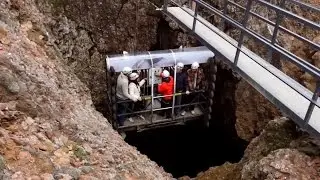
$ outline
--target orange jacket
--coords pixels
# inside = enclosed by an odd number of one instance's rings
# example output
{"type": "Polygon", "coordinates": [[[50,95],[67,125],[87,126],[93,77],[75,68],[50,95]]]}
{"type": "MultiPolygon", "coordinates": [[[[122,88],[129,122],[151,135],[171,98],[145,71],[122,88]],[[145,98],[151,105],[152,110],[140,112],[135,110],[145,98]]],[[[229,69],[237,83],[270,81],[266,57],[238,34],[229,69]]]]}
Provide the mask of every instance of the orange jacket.
{"type": "MultiPolygon", "coordinates": [[[[168,82],[163,82],[158,85],[158,92],[162,94],[163,95],[171,95],[173,94],[174,82],[173,78],[174,77],[170,76],[170,81],[168,82]]],[[[172,96],[167,96],[163,98],[167,101],[171,101],[172,100],[172,96]]]]}

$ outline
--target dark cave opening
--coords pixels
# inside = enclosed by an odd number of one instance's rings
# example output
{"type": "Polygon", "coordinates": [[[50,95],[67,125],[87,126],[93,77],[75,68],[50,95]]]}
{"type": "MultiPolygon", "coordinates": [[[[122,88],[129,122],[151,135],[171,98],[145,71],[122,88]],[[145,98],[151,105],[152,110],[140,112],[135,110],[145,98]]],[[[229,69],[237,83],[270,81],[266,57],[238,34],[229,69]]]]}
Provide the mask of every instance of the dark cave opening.
{"type": "Polygon", "coordinates": [[[163,18],[160,18],[159,23],[158,21],[157,34],[157,40],[155,44],[148,50],[152,51],[157,50],[172,49],[179,48],[177,47],[172,45],[175,43],[171,41],[176,38],[172,38],[172,35],[173,33],[170,27],[168,22],[163,18]]]}
{"type": "Polygon", "coordinates": [[[179,48],[182,44],[183,46],[187,44],[187,42],[182,42],[185,41],[190,41],[194,40],[196,41],[191,44],[194,46],[202,46],[200,42],[194,39],[190,36],[189,37],[187,40],[178,40],[179,38],[179,33],[186,33],[182,31],[184,30],[178,29],[174,29],[176,30],[171,29],[171,28],[168,21],[164,18],[160,18],[157,29],[157,39],[156,43],[151,46],[149,50],[152,51],[158,50],[173,49],[179,48]]]}
{"type": "Polygon", "coordinates": [[[245,149],[247,145],[246,141],[242,140],[237,136],[235,128],[235,96],[234,96],[237,80],[230,70],[222,69],[219,66],[217,77],[215,95],[216,93],[214,109],[212,113],[213,120],[210,123],[210,127],[205,127],[200,119],[181,126],[174,126],[139,132],[133,132],[127,133],[126,142],[135,147],[142,153],[146,155],[167,171],[177,178],[183,176],[195,177],[199,172],[204,171],[211,167],[221,165],[227,161],[232,163],[237,162],[242,158],[245,149]]]}
{"type": "MultiPolygon", "coordinates": [[[[158,165],[163,167],[165,171],[170,173],[176,178],[183,176],[195,177],[199,173],[207,170],[211,167],[221,165],[227,161],[232,163],[237,162],[242,158],[247,142],[238,137],[235,128],[236,117],[235,112],[236,105],[235,100],[235,95],[236,85],[238,81],[233,75],[232,71],[219,64],[217,74],[214,102],[211,122],[209,127],[205,127],[202,120],[190,122],[185,125],[173,126],[162,128],[149,130],[141,132],[127,132],[125,140],[128,144],[136,147],[143,154],[147,155],[151,160],[155,161],[158,165]]],[[[166,20],[161,18],[158,24],[157,35],[157,41],[149,50],[157,50],[178,48],[177,35],[182,30],[172,30],[166,20]]]]}
{"type": "MultiPolygon", "coordinates": [[[[226,65],[219,65],[215,85],[215,95],[211,122],[209,127],[205,127],[202,120],[190,122],[185,125],[167,127],[140,132],[128,132],[125,141],[131,145],[136,147],[142,153],[146,155],[152,160],[164,168],[164,170],[170,173],[177,178],[183,176],[195,177],[199,173],[206,170],[211,167],[221,165],[227,161],[232,163],[237,162],[242,158],[245,149],[248,143],[237,136],[235,125],[236,121],[235,108],[236,108],[235,95],[236,85],[239,80],[234,76],[232,70],[228,69],[226,65]]],[[[182,30],[172,30],[166,20],[161,18],[158,24],[157,35],[157,43],[152,46],[149,50],[157,50],[178,48],[177,44],[177,33],[182,30]]]]}
{"type": "Polygon", "coordinates": [[[221,165],[226,161],[233,162],[238,162],[242,157],[245,146],[242,142],[233,140],[234,139],[215,127],[206,128],[202,123],[198,123],[195,121],[184,126],[174,126],[137,133],[131,133],[127,134],[126,142],[136,147],[142,153],[148,156],[152,160],[156,162],[175,177],[187,176],[194,177],[200,172],[208,169],[209,167],[221,165]]]}

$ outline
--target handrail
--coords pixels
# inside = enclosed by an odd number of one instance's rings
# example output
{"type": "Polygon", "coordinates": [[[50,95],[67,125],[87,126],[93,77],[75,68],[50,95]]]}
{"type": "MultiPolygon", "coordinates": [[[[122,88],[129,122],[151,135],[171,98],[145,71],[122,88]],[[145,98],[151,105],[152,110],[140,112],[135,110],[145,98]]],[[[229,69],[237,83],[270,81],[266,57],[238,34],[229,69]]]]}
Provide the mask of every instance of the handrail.
{"type": "MultiPolygon", "coordinates": [[[[320,45],[298,34],[287,29],[280,25],[279,24],[278,28],[288,34],[295,37],[296,38],[302,41],[304,41],[308,43],[308,45],[312,46],[315,50],[320,50],[320,45]]],[[[250,11],[250,14],[259,19],[273,26],[277,25],[276,24],[270,20],[254,12],[250,11]]],[[[246,8],[233,1],[229,0],[226,1],[233,5],[242,10],[246,10],[246,8]]]]}
{"type": "Polygon", "coordinates": [[[314,22],[307,19],[299,16],[289,11],[283,9],[266,1],[262,0],[254,0],[258,2],[259,2],[259,3],[264,5],[283,14],[283,15],[287,15],[287,17],[290,16],[290,17],[296,19],[294,20],[299,20],[300,22],[310,26],[316,29],[316,30],[320,30],[320,25],[315,23],[314,22]]]}
{"type": "MultiPolygon", "coordinates": [[[[141,98],[144,100],[148,100],[152,99],[152,96],[153,98],[153,99],[157,99],[167,97],[179,96],[187,94],[186,92],[181,92],[179,93],[175,93],[168,95],[161,95],[157,96],[153,97],[151,94],[151,96],[142,96],[141,98]]],[[[132,100],[128,99],[126,100],[121,100],[117,101],[117,105],[118,103],[133,102],[132,100]]],[[[203,90],[197,90],[199,91],[193,91],[189,93],[191,94],[196,94],[206,92],[203,90]]]]}
{"type": "Polygon", "coordinates": [[[304,8],[311,9],[309,10],[315,11],[319,13],[320,13],[320,8],[319,7],[315,7],[303,2],[300,1],[302,0],[289,0],[291,3],[296,5],[301,6],[304,8]]]}
{"type": "MultiPolygon", "coordinates": [[[[140,110],[142,111],[137,111],[130,113],[117,114],[118,117],[123,116],[138,114],[149,112],[151,111],[149,110],[140,110]]],[[[202,102],[191,103],[174,106],[177,107],[184,107],[196,105],[208,103],[205,101],[200,101],[202,102]]],[[[163,110],[172,109],[172,107],[164,107],[166,108],[161,108],[153,109],[153,111],[159,111],[163,110]]]]}

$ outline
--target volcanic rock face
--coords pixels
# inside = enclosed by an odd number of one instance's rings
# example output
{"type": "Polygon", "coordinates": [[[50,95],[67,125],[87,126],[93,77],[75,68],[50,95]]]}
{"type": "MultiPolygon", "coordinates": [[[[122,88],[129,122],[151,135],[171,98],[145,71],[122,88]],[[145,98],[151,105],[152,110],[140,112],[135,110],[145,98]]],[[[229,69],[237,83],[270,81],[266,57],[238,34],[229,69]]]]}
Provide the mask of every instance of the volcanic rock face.
{"type": "MultiPolygon", "coordinates": [[[[122,139],[111,127],[103,116],[94,109],[89,91],[64,63],[58,51],[54,40],[43,24],[47,19],[39,12],[33,0],[5,0],[0,2],[0,111],[0,147],[1,152],[0,163],[0,179],[105,179],[168,179],[172,178],[153,162],[130,146],[125,143],[122,139]]],[[[80,43],[82,37],[87,37],[80,29],[81,37],[77,37],[80,43]]]]}
{"type": "Polygon", "coordinates": [[[232,164],[226,163],[221,166],[214,167],[203,173],[199,173],[199,175],[195,178],[200,180],[211,179],[228,179],[232,180],[241,179],[245,180],[272,179],[319,179],[320,165],[320,160],[319,153],[320,143],[318,139],[311,138],[301,134],[295,130],[295,125],[290,120],[283,118],[270,121],[260,135],[252,140],[248,146],[242,159],[239,163],[232,164]]]}
{"type": "Polygon", "coordinates": [[[155,13],[154,8],[148,1],[140,0],[109,0],[89,1],[85,0],[75,1],[68,0],[64,1],[58,0],[51,1],[43,0],[37,0],[37,5],[41,12],[45,14],[44,24],[50,33],[55,39],[53,43],[60,51],[65,64],[71,67],[80,80],[89,88],[95,105],[100,112],[105,112],[106,103],[105,96],[106,92],[105,63],[106,54],[119,53],[123,51],[128,51],[128,52],[149,50],[152,45],[156,43],[157,24],[159,20],[159,14],[155,13]]]}
{"type": "Polygon", "coordinates": [[[280,149],[271,153],[266,157],[262,158],[254,168],[248,171],[254,172],[248,176],[247,175],[248,172],[243,172],[242,179],[264,179],[268,180],[277,179],[315,179],[319,178],[319,168],[320,157],[312,158],[296,150],[288,149],[280,149]]]}
{"type": "MultiPolygon", "coordinates": [[[[153,162],[125,143],[121,138],[110,126],[102,115],[94,109],[90,93],[93,95],[94,105],[103,112],[105,87],[104,57],[105,53],[121,53],[122,50],[131,51],[148,50],[156,41],[156,33],[159,16],[149,9],[153,8],[147,1],[89,1],[35,0],[2,0],[0,4],[0,143],[0,179],[171,179],[170,175],[165,172],[153,162]],[[44,16],[39,12],[38,8],[46,15],[44,16]]],[[[237,122],[236,126],[238,133],[243,139],[252,140],[240,162],[235,164],[226,163],[222,166],[212,168],[208,171],[199,175],[199,179],[279,179],[283,178],[302,179],[317,179],[319,171],[319,141],[310,138],[298,137],[294,125],[288,120],[279,119],[268,122],[280,113],[246,82],[240,81],[236,92],[237,110],[237,122]]],[[[319,65],[319,53],[308,49],[300,50],[302,46],[281,35],[281,43],[288,45],[297,44],[298,46],[288,47],[305,56],[314,64],[319,65]]],[[[306,86],[311,88],[315,85],[311,77],[295,69],[292,74],[299,74],[295,78],[305,81],[306,86]]],[[[183,45],[191,45],[186,34],[179,32],[175,35],[179,38],[176,42],[187,42],[183,45]]],[[[265,33],[267,27],[250,20],[251,25],[265,33]]],[[[318,43],[319,38],[312,32],[306,32],[318,43]]],[[[291,65],[283,64],[284,71],[290,73],[291,65]]],[[[286,23],[286,27],[297,29],[298,25],[286,23]]],[[[320,16],[309,15],[316,19],[320,16]]]]}
{"type": "Polygon", "coordinates": [[[182,45],[185,46],[191,46],[196,44],[195,39],[190,36],[177,27],[174,29],[165,26],[160,20],[163,16],[160,11],[155,11],[156,6],[160,7],[163,2],[159,0],[101,0],[95,1],[81,0],[77,1],[67,0],[55,0],[51,1],[45,0],[35,0],[39,9],[45,16],[44,24],[54,39],[53,43],[60,52],[65,64],[69,66],[75,73],[78,77],[90,90],[93,102],[98,111],[106,114],[106,98],[105,59],[107,54],[118,54],[124,51],[133,52],[164,49],[177,48],[182,45]]]}

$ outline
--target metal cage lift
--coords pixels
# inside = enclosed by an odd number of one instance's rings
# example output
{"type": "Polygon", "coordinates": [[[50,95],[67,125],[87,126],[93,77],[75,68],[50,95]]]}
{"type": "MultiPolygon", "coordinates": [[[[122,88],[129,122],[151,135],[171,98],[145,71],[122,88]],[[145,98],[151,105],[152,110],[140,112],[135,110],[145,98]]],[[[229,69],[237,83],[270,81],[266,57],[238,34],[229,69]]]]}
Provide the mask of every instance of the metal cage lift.
{"type": "Polygon", "coordinates": [[[214,58],[214,53],[205,47],[194,47],[192,48],[183,48],[168,50],[141,52],[131,54],[109,55],[106,59],[107,84],[108,88],[107,96],[111,111],[108,118],[115,129],[122,131],[129,131],[133,130],[142,131],[148,129],[174,125],[185,124],[186,121],[202,119],[207,126],[211,117],[212,108],[213,103],[215,74],[217,69],[214,58]],[[193,91],[189,96],[194,97],[187,103],[183,103],[180,105],[176,105],[175,101],[177,96],[185,96],[186,92],[176,92],[176,66],[178,62],[182,62],[186,67],[196,61],[201,64],[206,64],[204,67],[212,74],[206,78],[207,84],[211,84],[205,89],[193,91]],[[130,100],[117,100],[116,95],[116,79],[124,67],[131,67],[133,70],[138,72],[141,78],[146,78],[147,82],[141,89],[141,94],[143,105],[139,110],[135,110],[135,103],[130,100]],[[156,93],[155,86],[161,82],[161,78],[155,76],[156,71],[158,73],[164,69],[167,69],[174,78],[174,87],[173,94],[164,96],[156,93]],[[183,116],[176,116],[174,111],[178,108],[184,108],[197,105],[196,114],[187,113],[183,116]],[[167,96],[172,96],[172,103],[171,107],[158,107],[162,97],[163,98],[167,96]],[[129,117],[129,116],[134,117],[135,122],[129,122],[127,120],[123,126],[119,126],[117,119],[122,116],[129,117]],[[130,104],[125,114],[117,114],[118,104],[125,103],[130,104]],[[171,118],[167,118],[159,115],[157,112],[165,111],[171,110],[171,118]],[[145,118],[141,118],[135,115],[141,115],[143,114],[145,118]]]}

